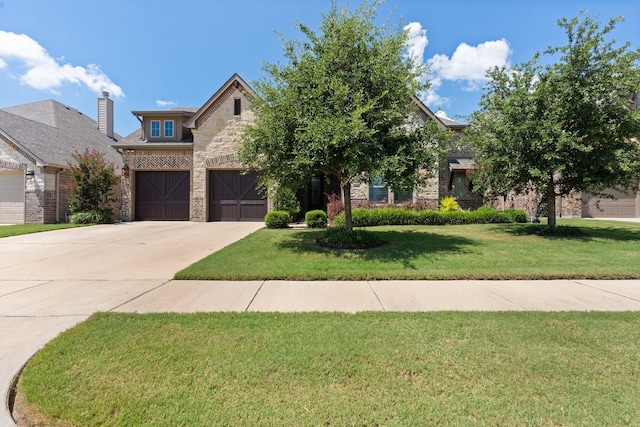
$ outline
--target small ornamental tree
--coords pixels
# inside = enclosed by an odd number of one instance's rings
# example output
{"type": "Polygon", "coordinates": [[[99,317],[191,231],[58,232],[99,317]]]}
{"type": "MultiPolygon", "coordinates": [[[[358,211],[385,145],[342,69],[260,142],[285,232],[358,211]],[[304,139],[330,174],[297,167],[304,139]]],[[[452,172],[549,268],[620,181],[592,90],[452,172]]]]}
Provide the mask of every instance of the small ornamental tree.
{"type": "Polygon", "coordinates": [[[284,183],[294,188],[303,186],[314,174],[322,173],[340,180],[345,212],[345,229],[352,230],[351,203],[351,183],[364,178],[381,177],[394,191],[410,189],[425,182],[436,168],[439,146],[443,133],[431,119],[425,125],[415,116],[415,95],[424,87],[419,78],[425,70],[406,52],[407,33],[399,27],[379,27],[374,24],[378,2],[365,2],[352,13],[347,7],[339,8],[336,2],[332,2],[329,12],[324,15],[318,33],[303,24],[297,23],[305,41],[284,41],[284,54],[287,64],[265,64],[266,78],[254,83],[257,96],[252,105],[256,120],[244,129],[239,158],[249,169],[259,171],[263,188],[284,183]]]}
{"type": "Polygon", "coordinates": [[[473,182],[492,196],[503,195],[510,191],[522,193],[533,191],[541,195],[548,206],[548,226],[556,226],[555,198],[576,191],[584,191],[598,194],[606,188],[628,188],[640,174],[640,110],[631,107],[631,99],[640,89],[640,48],[631,49],[630,42],[617,47],[614,40],[606,40],[614,27],[622,18],[614,18],[603,29],[594,18],[580,16],[570,20],[563,18],[557,22],[565,30],[568,40],[565,46],[548,48],[543,54],[554,61],[547,65],[541,64],[542,54],[536,54],[532,60],[511,69],[495,68],[488,73],[490,80],[480,102],[480,110],[472,115],[465,140],[473,144],[479,167],[473,182]]]}
{"type": "Polygon", "coordinates": [[[72,195],[70,203],[71,213],[74,214],[85,212],[95,212],[101,214],[105,221],[109,221],[113,216],[113,210],[108,204],[114,200],[113,195],[113,187],[118,181],[115,171],[115,165],[106,159],[104,154],[95,150],[90,150],[86,149],[83,153],[74,152],[73,157],[77,163],[74,165],[70,165],[71,171],[71,186],[72,195]]]}

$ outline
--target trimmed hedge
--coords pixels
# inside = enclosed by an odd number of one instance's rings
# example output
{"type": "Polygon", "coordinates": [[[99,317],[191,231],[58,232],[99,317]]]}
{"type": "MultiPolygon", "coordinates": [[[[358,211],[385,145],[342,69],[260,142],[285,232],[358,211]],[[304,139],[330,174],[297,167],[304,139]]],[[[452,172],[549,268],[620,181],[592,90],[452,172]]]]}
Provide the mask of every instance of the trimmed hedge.
{"type": "Polygon", "coordinates": [[[321,210],[310,210],[305,215],[305,221],[306,225],[310,228],[323,228],[327,227],[328,220],[327,213],[321,210]]]}
{"type": "MultiPolygon", "coordinates": [[[[457,211],[443,212],[431,210],[417,211],[391,207],[383,208],[357,208],[352,211],[353,227],[362,227],[388,225],[446,225],[469,224],[500,223],[524,223],[529,222],[526,213],[521,210],[512,210],[498,211],[489,207],[483,207],[473,211],[457,211]]],[[[343,211],[334,218],[332,225],[336,227],[344,227],[345,220],[343,211]]]]}
{"type": "Polygon", "coordinates": [[[269,211],[265,216],[265,224],[267,228],[288,228],[291,219],[289,213],[285,211],[269,211]]]}

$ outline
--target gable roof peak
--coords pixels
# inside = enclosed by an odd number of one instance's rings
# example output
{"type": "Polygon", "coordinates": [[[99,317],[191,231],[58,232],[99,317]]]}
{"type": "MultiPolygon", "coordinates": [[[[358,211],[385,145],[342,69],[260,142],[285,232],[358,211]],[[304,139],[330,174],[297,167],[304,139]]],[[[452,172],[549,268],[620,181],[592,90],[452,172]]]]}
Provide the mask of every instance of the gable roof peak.
{"type": "Polygon", "coordinates": [[[185,125],[189,128],[196,128],[211,115],[209,114],[216,109],[216,104],[227,91],[232,88],[236,89],[248,96],[255,96],[253,90],[249,85],[238,73],[234,73],[203,105],[199,108],[193,116],[185,125]]]}

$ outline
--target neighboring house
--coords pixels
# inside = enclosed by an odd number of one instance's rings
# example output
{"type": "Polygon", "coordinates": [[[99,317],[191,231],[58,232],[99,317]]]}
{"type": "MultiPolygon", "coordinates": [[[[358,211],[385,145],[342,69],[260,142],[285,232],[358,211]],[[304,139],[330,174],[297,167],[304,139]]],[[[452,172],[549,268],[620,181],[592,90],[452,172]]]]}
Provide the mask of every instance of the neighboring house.
{"type": "MultiPolygon", "coordinates": [[[[200,107],[153,111],[132,111],[133,115],[140,121],[141,129],[112,145],[122,153],[124,162],[122,189],[122,215],[125,220],[262,221],[269,207],[266,199],[256,191],[256,173],[243,174],[236,155],[241,128],[253,120],[253,114],[248,108],[249,98],[255,95],[251,88],[238,74],[234,74],[200,107]]],[[[353,188],[354,202],[365,201],[392,203],[411,201],[437,207],[439,199],[447,195],[457,195],[462,207],[469,208],[481,206],[482,199],[471,192],[467,173],[473,166],[471,153],[463,150],[450,150],[440,169],[427,188],[417,190],[411,193],[395,194],[381,181],[355,184],[353,188]]],[[[341,191],[336,182],[320,175],[310,178],[309,185],[297,193],[304,211],[326,207],[326,195],[341,191]]],[[[465,125],[437,117],[416,97],[416,113],[424,120],[436,120],[441,126],[459,132],[465,125]]]]}
{"type": "Polygon", "coordinates": [[[32,223],[51,223],[66,222],[69,212],[70,192],[69,188],[70,178],[69,165],[74,163],[73,154],[87,149],[100,151],[119,168],[122,163],[121,156],[109,146],[120,137],[113,132],[113,101],[108,98],[108,93],[104,92],[103,97],[98,99],[98,123],[77,110],[52,100],[48,100],[0,109],[0,223],[9,224],[32,223]]]}

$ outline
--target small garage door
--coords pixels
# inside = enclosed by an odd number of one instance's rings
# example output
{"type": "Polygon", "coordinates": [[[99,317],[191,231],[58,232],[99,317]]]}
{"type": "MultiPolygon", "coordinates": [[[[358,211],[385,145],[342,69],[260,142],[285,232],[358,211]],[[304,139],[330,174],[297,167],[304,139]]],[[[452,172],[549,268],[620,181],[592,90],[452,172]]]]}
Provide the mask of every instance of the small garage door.
{"type": "Polygon", "coordinates": [[[243,174],[239,171],[209,171],[209,220],[216,221],[263,221],[267,211],[267,207],[266,200],[256,191],[256,180],[257,176],[255,173],[243,174]]]}
{"type": "Polygon", "coordinates": [[[22,172],[14,172],[0,173],[0,224],[20,224],[24,223],[24,173],[22,172]]]}
{"type": "Polygon", "coordinates": [[[136,172],[135,179],[136,184],[135,191],[135,220],[189,220],[190,192],[190,175],[188,171],[144,171],[136,172]]]}
{"type": "Polygon", "coordinates": [[[583,217],[604,218],[633,218],[637,216],[637,195],[630,191],[627,193],[611,190],[604,192],[613,196],[613,199],[607,198],[599,198],[595,196],[587,195],[583,207],[583,217]]]}

